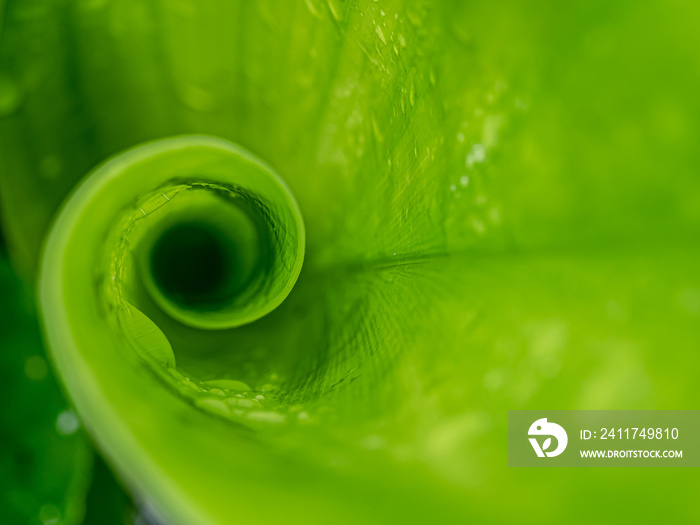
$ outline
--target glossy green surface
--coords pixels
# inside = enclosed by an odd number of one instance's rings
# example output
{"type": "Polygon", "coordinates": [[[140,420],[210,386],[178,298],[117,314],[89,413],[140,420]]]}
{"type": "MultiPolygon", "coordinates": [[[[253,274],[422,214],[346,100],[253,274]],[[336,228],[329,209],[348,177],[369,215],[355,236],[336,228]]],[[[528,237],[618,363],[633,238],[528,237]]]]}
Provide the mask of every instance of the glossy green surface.
{"type": "MultiPolygon", "coordinates": [[[[58,205],[66,203],[43,252],[40,303],[52,354],[71,399],[108,461],[134,492],[170,523],[287,522],[373,522],[588,523],[593,521],[696,522],[697,510],[690,504],[699,482],[690,470],[507,469],[507,409],[697,409],[700,330],[700,194],[698,137],[700,102],[699,7],[693,2],[522,2],[276,1],[49,2],[6,1],[0,52],[0,201],[6,236],[16,267],[31,279],[58,205]],[[230,152],[248,150],[282,178],[290,191],[279,194],[281,221],[258,221],[254,207],[232,212],[237,234],[226,233],[211,202],[163,206],[155,192],[181,169],[191,185],[214,142],[230,152]],[[200,267],[201,260],[176,257],[182,268],[156,264],[151,248],[182,223],[206,228],[225,268],[241,268],[239,273],[206,269],[193,294],[167,271],[200,267]],[[301,232],[277,249],[266,249],[261,223],[301,232]],[[257,268],[279,269],[269,294],[254,294],[257,268]],[[137,229],[125,236],[143,202],[149,204],[137,229]],[[69,191],[89,173],[85,183],[66,201],[69,191]]],[[[165,253],[191,253],[186,234],[165,253]]],[[[230,159],[221,161],[231,178],[240,165],[230,159]]],[[[280,188],[275,185],[248,189],[253,196],[280,188]]]]}

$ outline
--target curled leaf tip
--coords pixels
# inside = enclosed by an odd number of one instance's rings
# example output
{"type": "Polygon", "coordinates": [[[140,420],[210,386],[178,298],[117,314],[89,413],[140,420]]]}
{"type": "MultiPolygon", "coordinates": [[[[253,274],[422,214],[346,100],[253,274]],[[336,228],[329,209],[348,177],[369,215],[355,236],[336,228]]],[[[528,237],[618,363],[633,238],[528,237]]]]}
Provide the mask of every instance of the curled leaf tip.
{"type": "Polygon", "coordinates": [[[132,464],[133,483],[143,494],[148,480],[162,464],[177,464],[172,455],[158,459],[142,442],[151,438],[157,443],[178,424],[167,420],[193,411],[209,418],[215,416],[233,419],[248,411],[252,421],[276,421],[283,416],[267,410],[243,377],[233,377],[225,368],[217,377],[191,375],[188,360],[202,340],[257,320],[275,309],[290,293],[300,273],[304,255],[305,233],[300,210],[285,183],[270,167],[231,142],[205,136],[182,136],[144,144],[119,154],[95,169],[68,199],[53,226],[45,247],[40,278],[40,305],[48,344],[68,391],[107,455],[132,464]],[[160,410],[161,425],[148,424],[148,413],[160,410]],[[147,459],[134,460],[145,452],[147,459]],[[184,363],[178,362],[184,351],[184,363]]]}

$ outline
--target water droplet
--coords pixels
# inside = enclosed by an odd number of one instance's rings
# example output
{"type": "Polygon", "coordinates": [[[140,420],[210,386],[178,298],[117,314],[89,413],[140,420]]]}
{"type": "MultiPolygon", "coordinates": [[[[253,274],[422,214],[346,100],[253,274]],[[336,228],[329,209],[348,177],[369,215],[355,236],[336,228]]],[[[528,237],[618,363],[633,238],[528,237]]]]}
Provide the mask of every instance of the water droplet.
{"type": "Polygon", "coordinates": [[[56,422],[56,429],[59,434],[64,435],[71,435],[75,433],[78,429],[80,425],[79,421],[76,415],[73,411],[69,409],[62,412],[58,415],[56,422]]]}
{"type": "Polygon", "coordinates": [[[461,186],[466,187],[469,183],[469,178],[467,175],[463,175],[460,179],[460,184],[461,186]]]}
{"type": "Polygon", "coordinates": [[[203,391],[204,390],[190,380],[189,379],[185,379],[180,382],[185,386],[199,392],[203,391]]]}
{"type": "Polygon", "coordinates": [[[465,159],[465,163],[467,167],[471,168],[474,164],[484,162],[486,159],[486,150],[482,144],[475,144],[472,148],[470,152],[465,159]]]}
{"type": "Polygon", "coordinates": [[[376,26],[375,30],[382,43],[386,44],[386,40],[382,30],[380,26],[376,26]]]}

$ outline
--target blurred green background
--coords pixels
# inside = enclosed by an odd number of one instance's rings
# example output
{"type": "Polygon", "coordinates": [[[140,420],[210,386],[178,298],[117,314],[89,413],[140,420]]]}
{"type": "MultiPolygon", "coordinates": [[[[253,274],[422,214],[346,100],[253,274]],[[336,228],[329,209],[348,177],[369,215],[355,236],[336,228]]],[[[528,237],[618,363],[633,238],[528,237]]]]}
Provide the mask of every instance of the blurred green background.
{"type": "MultiPolygon", "coordinates": [[[[52,217],[76,183],[105,158],[145,141],[183,133],[208,133],[237,142],[271,164],[288,183],[299,202],[307,227],[307,258],[300,282],[288,302],[267,318],[232,335],[247,349],[285,347],[261,366],[289,373],[282,402],[318,411],[318,426],[299,434],[295,426],[270,432],[295,461],[303,463],[320,449],[332,451],[309,470],[327,490],[311,500],[304,519],[322,521],[312,508],[346,509],[358,495],[335,478],[350,479],[377,494],[375,521],[391,522],[407,494],[422,493],[436,520],[480,523],[697,522],[698,477],[691,471],[672,469],[508,470],[506,420],[508,409],[697,409],[697,373],[700,362],[700,147],[700,3],[689,1],[478,2],[474,1],[274,0],[0,0],[0,212],[4,229],[0,271],[0,357],[5,405],[0,416],[0,520],[9,523],[130,523],[142,517],[91,444],[56,382],[41,342],[34,295],[39,254],[52,217]],[[368,467],[362,478],[342,461],[368,467]],[[392,475],[404,485],[392,501],[392,475]]],[[[236,360],[203,359],[182,355],[189,372],[205,377],[219,366],[237,367],[236,360]]],[[[256,479],[255,491],[273,500],[287,489],[284,483],[256,479]]],[[[240,519],[253,519],[261,497],[241,506],[240,519]]],[[[347,521],[362,521],[370,511],[358,504],[357,514],[342,514],[347,521]]],[[[300,509],[285,509],[299,519],[300,509]]]]}

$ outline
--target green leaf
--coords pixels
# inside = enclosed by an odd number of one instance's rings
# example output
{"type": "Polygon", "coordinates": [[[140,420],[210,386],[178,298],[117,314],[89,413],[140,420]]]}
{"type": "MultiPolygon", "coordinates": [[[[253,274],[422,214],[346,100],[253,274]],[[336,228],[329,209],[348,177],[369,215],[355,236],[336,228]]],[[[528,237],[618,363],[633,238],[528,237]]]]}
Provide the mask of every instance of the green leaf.
{"type": "Polygon", "coordinates": [[[31,294],[13,273],[3,256],[0,263],[0,390],[5,398],[5,405],[0,415],[0,433],[3,451],[0,467],[0,512],[5,522],[38,524],[49,522],[69,525],[79,523],[84,511],[84,499],[87,489],[92,458],[90,448],[79,428],[78,419],[59,391],[55,379],[52,375],[41,344],[39,327],[32,305],[31,294]]]}
{"type": "Polygon", "coordinates": [[[153,512],[174,523],[306,521],[395,522],[591,522],[598,512],[581,501],[600,501],[611,519],[686,522],[695,518],[686,501],[699,485],[691,474],[673,471],[553,473],[507,469],[506,410],[522,408],[695,408],[700,324],[698,134],[700,91],[697,21],[700,9],[694,2],[542,2],[258,1],[126,2],[8,2],[0,59],[0,151],[3,218],[14,260],[32,275],[51,217],[80,178],[92,173],[67,201],[54,224],[42,259],[41,308],[52,353],[78,411],[111,464],[153,512]],[[217,219],[225,213],[210,183],[239,198],[230,235],[217,219]],[[168,190],[178,185],[207,194],[179,208],[168,190]],[[275,205],[276,216],[261,212],[265,200],[275,205]]]}

